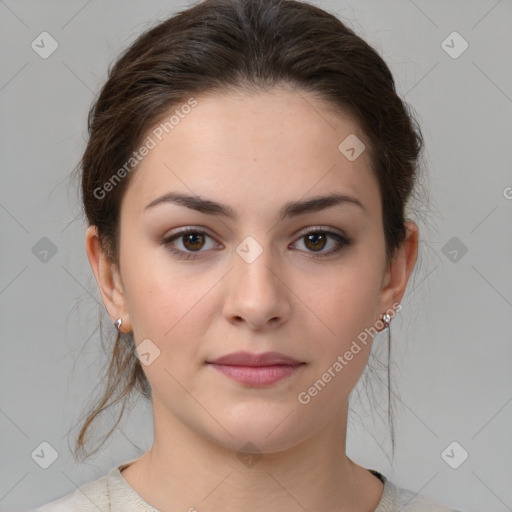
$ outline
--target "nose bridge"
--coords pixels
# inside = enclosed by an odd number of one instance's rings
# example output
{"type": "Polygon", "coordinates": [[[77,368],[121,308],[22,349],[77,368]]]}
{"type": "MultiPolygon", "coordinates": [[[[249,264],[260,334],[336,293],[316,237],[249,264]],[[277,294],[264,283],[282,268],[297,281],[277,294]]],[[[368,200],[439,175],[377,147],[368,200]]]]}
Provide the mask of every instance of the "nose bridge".
{"type": "Polygon", "coordinates": [[[235,270],[235,278],[240,285],[251,288],[252,293],[267,293],[272,289],[278,286],[275,268],[279,266],[270,243],[270,237],[266,237],[265,240],[260,242],[261,236],[257,239],[254,235],[249,235],[236,247],[235,270]]]}
{"type": "Polygon", "coordinates": [[[242,318],[253,326],[262,325],[270,319],[283,317],[287,310],[288,302],[284,293],[286,289],[282,282],[283,278],[279,275],[281,266],[276,253],[269,244],[270,237],[266,237],[262,244],[253,236],[247,236],[236,248],[236,253],[234,257],[234,267],[231,277],[230,292],[226,300],[226,315],[233,317],[242,318]]]}

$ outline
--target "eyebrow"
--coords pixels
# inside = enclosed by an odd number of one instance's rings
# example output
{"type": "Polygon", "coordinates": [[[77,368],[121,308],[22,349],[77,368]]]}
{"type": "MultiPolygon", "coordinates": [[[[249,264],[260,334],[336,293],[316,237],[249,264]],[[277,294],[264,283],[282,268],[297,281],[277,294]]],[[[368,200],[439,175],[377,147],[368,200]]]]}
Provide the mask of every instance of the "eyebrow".
{"type": "MultiPolygon", "coordinates": [[[[328,195],[315,197],[302,201],[294,201],[284,204],[279,211],[279,217],[281,220],[297,216],[302,214],[320,211],[338,205],[355,205],[360,207],[364,212],[365,209],[361,202],[355,197],[347,194],[333,193],[328,195]]],[[[144,209],[145,211],[157,205],[170,203],[180,205],[199,212],[212,215],[219,215],[234,220],[238,217],[236,213],[230,206],[222,204],[212,200],[181,193],[171,192],[155,199],[148,204],[144,209]]]]}

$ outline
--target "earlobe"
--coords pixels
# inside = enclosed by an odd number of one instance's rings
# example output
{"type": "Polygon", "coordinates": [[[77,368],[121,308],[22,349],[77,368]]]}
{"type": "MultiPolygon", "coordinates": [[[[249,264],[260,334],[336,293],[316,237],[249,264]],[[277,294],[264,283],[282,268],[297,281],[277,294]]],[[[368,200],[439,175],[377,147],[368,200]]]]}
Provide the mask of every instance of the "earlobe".
{"type": "Polygon", "coordinates": [[[101,247],[96,226],[88,226],[85,238],[87,255],[102,297],[103,302],[113,322],[120,318],[122,319],[123,327],[123,332],[129,322],[124,292],[119,272],[117,265],[109,260],[101,247]]]}

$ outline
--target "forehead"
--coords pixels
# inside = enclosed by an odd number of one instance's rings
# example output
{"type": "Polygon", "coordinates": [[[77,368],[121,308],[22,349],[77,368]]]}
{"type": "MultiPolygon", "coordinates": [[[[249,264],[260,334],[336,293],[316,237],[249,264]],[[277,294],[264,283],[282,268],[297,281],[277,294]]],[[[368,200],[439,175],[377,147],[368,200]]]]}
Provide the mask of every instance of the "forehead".
{"type": "Polygon", "coordinates": [[[180,105],[174,106],[167,115],[147,132],[153,147],[138,165],[125,194],[125,200],[139,210],[160,195],[177,190],[217,199],[234,207],[265,202],[278,204],[305,196],[338,191],[355,195],[370,208],[379,204],[377,184],[370,167],[369,151],[364,151],[351,162],[339,148],[340,144],[349,137],[355,136],[369,148],[369,142],[357,123],[350,116],[335,113],[330,105],[303,91],[299,92],[283,88],[261,93],[250,93],[235,91],[194,97],[195,106],[180,109],[180,105]]]}

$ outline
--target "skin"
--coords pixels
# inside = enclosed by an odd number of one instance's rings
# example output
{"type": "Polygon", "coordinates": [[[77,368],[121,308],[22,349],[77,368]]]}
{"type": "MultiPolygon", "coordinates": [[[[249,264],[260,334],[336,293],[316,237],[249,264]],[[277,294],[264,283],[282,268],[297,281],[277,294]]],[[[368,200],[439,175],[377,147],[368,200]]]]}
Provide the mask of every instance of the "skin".
{"type": "Polygon", "coordinates": [[[418,228],[411,220],[406,223],[407,237],[390,265],[386,265],[379,188],[371,170],[368,150],[351,162],[337,148],[350,133],[370,145],[357,123],[307,93],[281,88],[263,93],[234,92],[197,97],[198,105],[144,158],[132,176],[121,205],[120,267],[106,260],[93,225],[86,232],[86,251],[111,320],[123,318],[122,331],[133,332],[136,345],[149,338],[161,353],[149,366],[142,366],[153,389],[154,439],[152,448],[121,473],[125,479],[149,504],[161,510],[238,511],[373,511],[381,498],[383,485],[372,473],[348,458],[345,452],[348,397],[366,366],[371,347],[370,341],[306,406],[297,400],[299,392],[307,391],[367,327],[374,326],[381,315],[401,301],[417,257],[418,228]],[[231,380],[204,362],[238,350],[260,353],[275,350],[306,363],[293,375],[267,388],[251,388],[231,380]],[[150,202],[170,191],[202,196],[230,206],[239,217],[235,220],[203,213],[170,202],[144,210],[150,202]],[[337,192],[344,193],[356,197],[364,208],[348,203],[282,220],[277,215],[283,204],[337,192]],[[187,226],[205,230],[209,236],[198,241],[177,238],[171,246],[198,256],[187,260],[171,253],[161,240],[187,226]],[[308,243],[302,231],[326,228],[347,235],[352,242],[335,253],[336,239],[308,243]],[[256,239],[264,251],[250,264],[235,251],[248,235],[256,239]],[[237,455],[248,441],[255,445],[261,457],[250,468],[237,455]]]}

